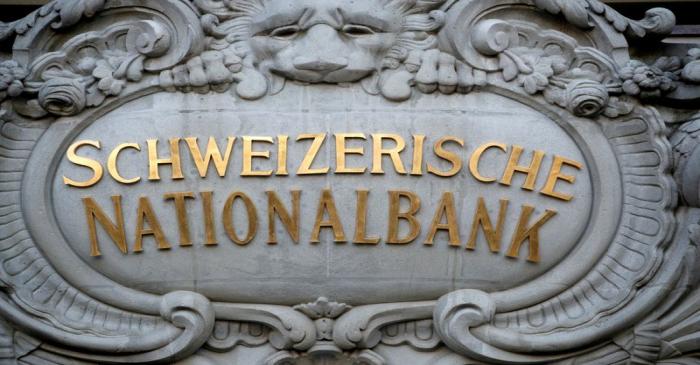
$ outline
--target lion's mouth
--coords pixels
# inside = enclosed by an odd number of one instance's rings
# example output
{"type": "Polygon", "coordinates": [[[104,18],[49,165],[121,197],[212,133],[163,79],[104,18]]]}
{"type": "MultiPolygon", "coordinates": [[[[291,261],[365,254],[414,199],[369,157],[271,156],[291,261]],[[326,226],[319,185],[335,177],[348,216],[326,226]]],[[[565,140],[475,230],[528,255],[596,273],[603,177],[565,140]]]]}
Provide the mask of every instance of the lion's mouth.
{"type": "Polygon", "coordinates": [[[366,77],[374,71],[368,68],[350,68],[346,67],[334,70],[318,71],[299,69],[286,70],[272,69],[270,71],[286,78],[298,81],[312,83],[333,83],[356,82],[366,77]]]}

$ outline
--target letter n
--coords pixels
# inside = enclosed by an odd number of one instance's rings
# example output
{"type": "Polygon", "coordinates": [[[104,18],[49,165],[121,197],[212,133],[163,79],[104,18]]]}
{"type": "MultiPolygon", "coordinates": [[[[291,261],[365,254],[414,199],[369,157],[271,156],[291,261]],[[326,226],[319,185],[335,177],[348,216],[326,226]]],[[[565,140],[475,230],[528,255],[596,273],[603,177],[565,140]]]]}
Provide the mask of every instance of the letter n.
{"type": "Polygon", "coordinates": [[[114,210],[116,218],[116,223],[112,222],[110,219],[98,205],[93,198],[89,197],[83,198],[83,200],[91,242],[90,251],[91,256],[101,256],[98,244],[98,239],[96,223],[97,220],[122,253],[127,254],[128,252],[126,241],[126,236],[124,228],[124,222],[121,204],[121,196],[117,195],[111,197],[114,206],[114,210]]]}

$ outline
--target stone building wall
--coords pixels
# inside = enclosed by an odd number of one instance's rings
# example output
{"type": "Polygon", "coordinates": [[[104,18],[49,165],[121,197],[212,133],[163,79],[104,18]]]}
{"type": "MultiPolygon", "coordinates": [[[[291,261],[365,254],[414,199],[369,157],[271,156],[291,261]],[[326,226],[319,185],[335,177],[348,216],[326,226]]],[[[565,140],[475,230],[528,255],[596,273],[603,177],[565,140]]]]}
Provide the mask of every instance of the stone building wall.
{"type": "Polygon", "coordinates": [[[700,53],[695,2],[636,3],[589,0],[55,0],[39,4],[0,2],[0,249],[0,364],[388,364],[700,364],[700,304],[698,250],[700,235],[700,53]]]}

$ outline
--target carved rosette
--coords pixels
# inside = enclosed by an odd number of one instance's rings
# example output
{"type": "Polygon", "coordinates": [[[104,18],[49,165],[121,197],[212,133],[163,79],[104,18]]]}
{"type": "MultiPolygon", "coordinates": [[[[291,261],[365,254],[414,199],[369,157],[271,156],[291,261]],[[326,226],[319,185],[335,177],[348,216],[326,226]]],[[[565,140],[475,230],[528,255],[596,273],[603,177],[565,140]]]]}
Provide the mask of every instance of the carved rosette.
{"type": "MultiPolygon", "coordinates": [[[[697,350],[698,295],[694,270],[700,220],[698,205],[698,120],[679,126],[669,144],[664,123],[649,103],[687,105],[700,100],[697,49],[691,49],[685,57],[667,57],[650,64],[630,59],[625,37],[652,37],[669,33],[675,21],[671,12],[652,8],[641,21],[628,20],[598,0],[483,0],[387,2],[404,16],[393,44],[375,57],[373,67],[327,80],[279,71],[281,66],[263,57],[252,37],[249,21],[265,0],[104,0],[54,0],[26,18],[0,26],[0,39],[14,39],[13,58],[0,64],[0,315],[10,323],[0,325],[0,359],[21,349],[99,363],[169,363],[190,357],[205,360],[253,348],[262,364],[324,363],[331,360],[341,364],[393,364],[392,351],[400,347],[416,353],[435,353],[425,363],[445,365],[478,361],[489,363],[610,363],[614,360],[632,363],[692,363],[697,350]],[[214,302],[195,292],[177,291],[161,296],[126,288],[103,276],[97,280],[111,292],[75,286],[76,278],[54,268],[35,240],[47,240],[30,229],[43,224],[27,209],[21,187],[38,183],[28,181],[26,166],[42,136],[59,117],[88,121],[138,97],[157,92],[234,92],[237,99],[273,98],[287,83],[361,83],[364,91],[399,103],[424,94],[497,93],[542,110],[563,125],[572,121],[598,131],[620,172],[617,190],[621,196],[619,225],[608,241],[586,240],[588,267],[568,258],[535,281],[502,291],[487,292],[465,288],[429,301],[348,306],[325,298],[295,306],[214,302]],[[678,188],[687,207],[677,208],[678,188]],[[14,345],[22,335],[32,339],[14,345]]],[[[320,67],[321,61],[311,59],[304,67],[320,67]]]]}

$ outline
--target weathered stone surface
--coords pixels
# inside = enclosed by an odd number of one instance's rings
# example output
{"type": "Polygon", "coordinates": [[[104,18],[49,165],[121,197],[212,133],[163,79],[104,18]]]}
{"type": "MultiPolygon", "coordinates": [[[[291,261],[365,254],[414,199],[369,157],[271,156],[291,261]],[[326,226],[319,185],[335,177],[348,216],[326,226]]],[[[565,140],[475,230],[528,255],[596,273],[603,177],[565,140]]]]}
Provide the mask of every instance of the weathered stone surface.
{"type": "MultiPolygon", "coordinates": [[[[517,188],[525,182],[524,174],[513,179],[514,189],[498,184],[480,184],[465,167],[458,175],[448,179],[434,175],[414,176],[397,174],[389,158],[383,163],[386,174],[324,175],[308,176],[295,174],[312,141],[288,143],[288,177],[242,177],[242,145],[234,145],[228,176],[220,179],[213,168],[203,180],[185,148],[181,154],[184,179],[169,181],[170,167],[161,167],[162,182],[137,182],[121,200],[125,224],[136,229],[138,197],[149,196],[162,227],[177,227],[178,223],[172,202],[162,198],[164,194],[182,191],[213,191],[217,247],[205,247],[205,227],[198,223],[203,214],[200,195],[188,202],[193,247],[175,247],[167,253],[149,244],[142,254],[133,254],[133,232],[127,232],[130,255],[123,255],[106,234],[100,235],[100,260],[90,257],[90,237],[85,234],[85,218],[82,214],[62,215],[61,210],[82,212],[85,189],[65,190],[62,175],[84,181],[92,171],[64,160],[56,167],[53,184],[39,190],[52,190],[52,198],[45,202],[48,210],[54,207],[57,223],[66,238],[66,246],[54,241],[44,249],[53,265],[61,270],[63,252],[74,252],[93,268],[123,285],[161,294],[174,290],[196,290],[215,300],[255,302],[263,292],[270,303],[291,305],[324,295],[352,304],[433,299],[458,288],[468,287],[491,291],[514,287],[540,276],[569,254],[589,226],[594,196],[590,180],[581,172],[579,183],[569,187],[562,184],[558,190],[577,197],[567,202],[517,188]],[[389,209],[390,190],[413,191],[422,201],[417,217],[422,230],[414,243],[407,245],[386,245],[389,209]],[[474,251],[465,250],[479,196],[485,199],[490,210],[498,212],[498,199],[509,199],[501,250],[493,254],[482,241],[474,251]],[[530,223],[549,209],[561,212],[540,230],[541,260],[536,266],[526,260],[527,247],[516,260],[505,256],[508,243],[512,240],[523,205],[537,206],[530,223]],[[246,193],[255,205],[258,224],[256,237],[244,247],[232,243],[220,223],[227,197],[236,190],[246,193]],[[287,207],[291,206],[291,190],[301,190],[300,243],[293,243],[285,229],[277,222],[279,245],[268,245],[267,191],[276,191],[287,207]],[[459,223],[459,248],[449,247],[441,233],[433,246],[423,246],[443,192],[453,192],[459,223]],[[321,244],[310,244],[319,197],[323,188],[331,190],[348,243],[327,245],[334,239],[329,229],[323,233],[321,244]],[[358,245],[352,241],[356,229],[356,190],[369,190],[367,234],[383,238],[378,245],[358,245]],[[153,268],[154,260],[165,260],[153,268]]],[[[147,172],[148,160],[144,138],[162,136],[161,156],[168,156],[167,137],[197,135],[202,142],[214,135],[223,150],[227,136],[264,136],[278,130],[295,137],[310,131],[330,133],[315,161],[317,168],[335,165],[333,133],[348,132],[371,134],[391,132],[407,140],[406,154],[413,153],[411,134],[428,135],[425,144],[430,146],[444,136],[457,136],[465,142],[464,149],[453,142],[445,148],[470,154],[480,145],[493,141],[524,146],[522,161],[526,165],[534,149],[546,149],[537,186],[540,190],[555,154],[583,162],[583,153],[556,122],[515,101],[492,94],[476,94],[424,98],[410,106],[375,101],[360,90],[331,88],[308,89],[293,86],[263,101],[221,108],[232,100],[230,95],[211,96],[205,105],[192,95],[165,94],[141,99],[149,107],[128,104],[91,123],[89,127],[74,137],[73,123],[58,128],[68,141],[56,134],[56,143],[69,144],[79,140],[101,140],[103,150],[82,154],[103,161],[120,142],[133,141],[144,145],[142,153],[123,154],[119,162],[123,176],[135,177],[147,172]],[[193,109],[177,110],[172,105],[198,105],[193,109]],[[357,102],[372,107],[347,109],[357,102]]],[[[486,176],[501,176],[509,156],[501,151],[490,151],[478,168],[486,176]]],[[[108,212],[112,194],[121,189],[119,182],[106,178],[88,192],[108,212]]],[[[349,166],[372,166],[372,155],[348,157],[349,166]]],[[[426,153],[425,162],[449,171],[450,164],[426,153]]],[[[267,162],[259,160],[257,170],[275,169],[276,157],[267,162]]],[[[173,229],[165,231],[168,242],[176,246],[180,235],[173,229]]],[[[372,142],[355,139],[347,145],[362,146],[370,154],[372,142]]],[[[239,236],[246,236],[246,214],[238,219],[239,236]]],[[[276,154],[278,142],[255,147],[276,154]]],[[[590,122],[582,121],[569,128],[583,128],[590,122]]],[[[46,171],[37,166],[36,176],[46,176],[46,171]]],[[[80,286],[91,286],[90,274],[80,286]]],[[[241,204],[233,214],[245,214],[241,204]]]]}
{"type": "Polygon", "coordinates": [[[655,42],[674,28],[674,15],[666,9],[651,9],[642,20],[629,20],[598,0],[366,0],[349,2],[320,0],[54,0],[24,19],[0,25],[0,38],[12,44],[0,66],[0,361],[23,364],[122,363],[240,364],[588,364],[689,364],[699,362],[697,243],[700,239],[700,126],[696,117],[678,124],[681,115],[692,115],[700,100],[697,47],[661,47],[652,54],[631,50],[627,38],[655,42]],[[656,107],[674,118],[663,121],[656,107]]]}

